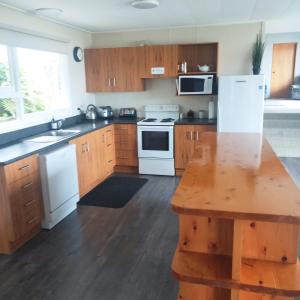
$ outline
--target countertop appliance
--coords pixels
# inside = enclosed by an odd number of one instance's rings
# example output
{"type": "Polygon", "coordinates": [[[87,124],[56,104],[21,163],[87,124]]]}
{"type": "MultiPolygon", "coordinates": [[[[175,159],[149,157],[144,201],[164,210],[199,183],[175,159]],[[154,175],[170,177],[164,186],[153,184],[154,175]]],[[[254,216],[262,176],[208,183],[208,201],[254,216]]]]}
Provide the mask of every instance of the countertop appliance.
{"type": "Polygon", "coordinates": [[[214,79],[214,75],[180,75],[176,81],[177,85],[178,95],[209,95],[213,94],[214,79]]]}
{"type": "Polygon", "coordinates": [[[86,118],[86,119],[90,120],[94,120],[97,119],[97,115],[96,106],[92,104],[91,104],[87,106],[87,109],[85,114],[86,118]]]}
{"type": "Polygon", "coordinates": [[[136,118],[137,114],[136,109],[134,108],[120,108],[119,115],[119,117],[136,118]]]}
{"type": "Polygon", "coordinates": [[[220,76],[219,81],[218,110],[218,132],[239,132],[262,133],[263,129],[264,101],[264,94],[265,80],[264,75],[243,75],[239,76],[220,76]]]}
{"type": "Polygon", "coordinates": [[[76,209],[77,202],[79,201],[79,192],[77,171],[76,150],[76,145],[67,145],[55,150],[40,155],[40,165],[42,186],[44,207],[44,219],[41,226],[46,229],[51,229],[73,211],[76,209]]]}
{"type": "Polygon", "coordinates": [[[99,118],[105,119],[112,118],[113,118],[114,114],[113,113],[112,107],[110,106],[99,106],[97,107],[97,111],[99,118]]]}
{"type": "Polygon", "coordinates": [[[180,110],[178,105],[145,105],[145,118],[137,123],[138,139],[139,174],[164,175],[175,176],[174,148],[174,127],[175,121],[179,119],[180,110]]]}

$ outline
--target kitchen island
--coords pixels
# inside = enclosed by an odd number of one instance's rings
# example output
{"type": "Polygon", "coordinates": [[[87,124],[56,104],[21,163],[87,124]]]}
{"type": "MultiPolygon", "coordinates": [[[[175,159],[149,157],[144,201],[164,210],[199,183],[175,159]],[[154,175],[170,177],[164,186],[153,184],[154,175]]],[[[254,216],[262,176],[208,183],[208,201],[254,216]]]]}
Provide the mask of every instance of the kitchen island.
{"type": "Polygon", "coordinates": [[[272,300],[289,300],[300,295],[300,265],[298,261],[298,244],[300,224],[300,190],[293,181],[265,139],[257,134],[208,133],[203,134],[191,160],[172,199],[172,207],[179,217],[179,239],[172,265],[173,272],[180,284],[178,299],[187,300],[272,300]]]}

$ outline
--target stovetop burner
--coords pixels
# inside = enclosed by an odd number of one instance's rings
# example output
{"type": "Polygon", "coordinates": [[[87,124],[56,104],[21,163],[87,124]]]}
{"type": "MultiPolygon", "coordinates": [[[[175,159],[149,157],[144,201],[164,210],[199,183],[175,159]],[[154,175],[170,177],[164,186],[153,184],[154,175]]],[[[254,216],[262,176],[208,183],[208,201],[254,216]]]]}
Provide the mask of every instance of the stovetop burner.
{"type": "Polygon", "coordinates": [[[162,123],[169,122],[173,122],[176,120],[172,118],[166,118],[161,120],[162,123]]]}
{"type": "Polygon", "coordinates": [[[158,120],[155,118],[149,118],[142,121],[145,122],[154,122],[158,120]]]}

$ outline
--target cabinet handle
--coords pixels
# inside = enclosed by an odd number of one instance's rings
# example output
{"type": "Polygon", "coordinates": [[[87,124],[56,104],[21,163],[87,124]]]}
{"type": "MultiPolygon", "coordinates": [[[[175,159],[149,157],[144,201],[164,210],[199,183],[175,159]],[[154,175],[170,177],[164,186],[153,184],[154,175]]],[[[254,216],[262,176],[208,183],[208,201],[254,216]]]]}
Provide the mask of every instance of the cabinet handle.
{"type": "Polygon", "coordinates": [[[25,204],[24,203],[24,207],[28,207],[32,205],[32,204],[36,202],[36,200],[31,200],[33,201],[30,201],[25,204]]]}
{"type": "Polygon", "coordinates": [[[86,146],[87,152],[90,152],[90,145],[87,141],[86,146]]]}
{"type": "Polygon", "coordinates": [[[28,223],[26,224],[31,224],[37,221],[38,219],[38,217],[35,217],[30,220],[26,222],[28,223]]]}
{"type": "Polygon", "coordinates": [[[108,163],[112,163],[113,161],[114,160],[109,160],[108,163]]]}
{"type": "Polygon", "coordinates": [[[29,168],[31,166],[27,165],[26,165],[21,167],[20,166],[19,170],[22,171],[29,168]]]}
{"type": "Polygon", "coordinates": [[[111,78],[108,78],[108,86],[111,87],[111,78]]]}
{"type": "Polygon", "coordinates": [[[193,140],[193,133],[194,132],[190,131],[190,140],[193,140]]]}
{"type": "Polygon", "coordinates": [[[200,132],[196,131],[196,140],[199,141],[199,133],[200,132]]]}
{"type": "Polygon", "coordinates": [[[114,86],[116,86],[116,77],[114,77],[114,86]]]}
{"type": "Polygon", "coordinates": [[[29,183],[24,185],[24,186],[21,188],[26,189],[33,185],[33,182],[29,182],[29,183]]]}
{"type": "Polygon", "coordinates": [[[82,152],[83,154],[86,150],[85,149],[85,144],[80,145],[82,146],[82,152]]]}

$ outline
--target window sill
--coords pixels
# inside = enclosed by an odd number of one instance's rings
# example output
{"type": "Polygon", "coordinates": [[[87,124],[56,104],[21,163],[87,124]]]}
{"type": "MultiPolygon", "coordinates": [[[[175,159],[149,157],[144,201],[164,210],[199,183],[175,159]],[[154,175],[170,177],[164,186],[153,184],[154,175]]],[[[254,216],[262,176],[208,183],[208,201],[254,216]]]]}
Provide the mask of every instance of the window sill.
{"type": "Polygon", "coordinates": [[[273,100],[275,99],[267,99],[269,100],[265,100],[264,111],[266,113],[300,113],[300,100],[293,100],[279,99],[273,100]]]}
{"type": "Polygon", "coordinates": [[[74,116],[77,114],[68,109],[64,110],[63,110],[48,112],[41,113],[31,114],[27,116],[22,120],[18,120],[6,122],[5,121],[2,125],[0,122],[0,134],[12,132],[18,130],[23,129],[34,126],[44,124],[50,122],[53,117],[53,115],[56,119],[60,119],[74,116]]]}

